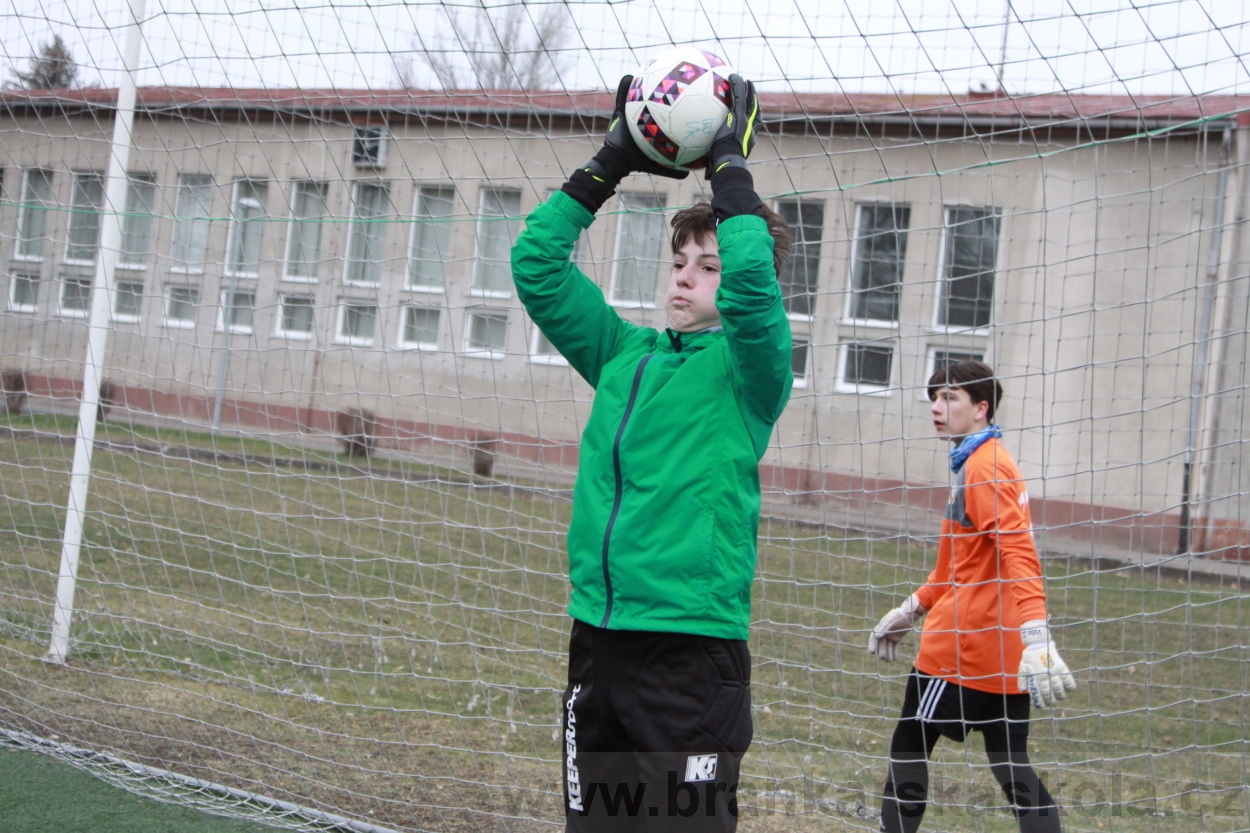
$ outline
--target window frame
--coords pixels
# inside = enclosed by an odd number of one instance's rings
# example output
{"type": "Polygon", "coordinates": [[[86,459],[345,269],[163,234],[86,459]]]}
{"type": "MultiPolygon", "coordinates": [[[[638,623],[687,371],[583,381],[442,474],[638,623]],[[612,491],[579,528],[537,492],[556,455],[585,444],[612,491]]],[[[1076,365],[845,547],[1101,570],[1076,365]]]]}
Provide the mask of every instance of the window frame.
{"type": "Polygon", "coordinates": [[[12,260],[31,262],[42,262],[47,255],[46,246],[50,239],[49,228],[49,221],[52,211],[56,206],[56,199],[53,170],[39,167],[30,167],[22,170],[21,202],[18,213],[17,233],[12,260]],[[44,183],[47,188],[47,199],[40,198],[36,200],[31,198],[32,176],[37,173],[42,174],[44,183]],[[36,215],[41,218],[38,236],[32,236],[29,223],[36,215]],[[28,251],[26,247],[36,244],[37,252],[28,251]]]}
{"type": "Polygon", "coordinates": [[[263,233],[267,217],[268,181],[246,177],[233,181],[230,214],[223,268],[224,275],[247,279],[259,277],[264,241],[263,233]],[[244,198],[241,192],[250,185],[253,198],[257,214],[240,217],[240,208],[244,198]],[[248,258],[250,254],[254,254],[254,261],[248,258]]]}
{"type": "Polygon", "coordinates": [[[222,288],[219,295],[218,313],[216,328],[216,332],[227,332],[233,335],[249,335],[254,334],[257,293],[255,287],[222,288]],[[248,308],[251,314],[251,322],[243,326],[235,322],[236,315],[233,311],[240,308],[236,303],[227,303],[240,296],[247,296],[251,298],[251,303],[248,308]],[[226,322],[226,309],[231,309],[230,323],[226,322]]]}
{"type": "Polygon", "coordinates": [[[898,346],[895,339],[862,340],[858,339],[842,339],[839,343],[838,369],[835,390],[840,393],[881,396],[891,396],[893,391],[893,379],[896,372],[896,361],[898,354],[898,346]],[[888,380],[882,384],[871,382],[854,382],[847,379],[847,371],[852,348],[865,348],[863,347],[886,349],[889,354],[888,380]]]}
{"type": "Polygon", "coordinates": [[[67,274],[62,276],[60,282],[60,291],[58,297],[58,316],[65,318],[79,318],[84,319],[89,317],[91,312],[91,301],[94,281],[92,276],[67,274]],[[66,302],[70,286],[85,287],[85,306],[80,309],[73,307],[67,306],[66,302]]]}
{"type": "MultiPolygon", "coordinates": [[[[413,223],[407,246],[404,282],[404,289],[413,292],[436,294],[445,294],[447,281],[446,266],[449,261],[454,243],[452,236],[454,229],[449,219],[454,215],[456,196],[455,186],[450,184],[417,183],[414,191],[412,211],[413,223]],[[413,279],[419,263],[436,264],[438,275],[437,283],[418,283],[413,279]],[[433,228],[434,253],[439,257],[436,261],[418,254],[418,244],[424,231],[433,228]],[[439,202],[445,194],[446,215],[435,215],[429,212],[427,202],[439,202]]],[[[429,253],[424,248],[421,253],[429,253]]]]}
{"type": "Polygon", "coordinates": [[[33,314],[37,312],[39,291],[42,280],[42,276],[37,273],[18,271],[9,271],[8,311],[23,314],[33,314]],[[29,285],[33,285],[33,302],[19,304],[16,299],[18,285],[19,281],[29,285]]]}
{"type": "Polygon", "coordinates": [[[463,354],[468,357],[495,360],[503,360],[506,356],[508,328],[510,315],[507,308],[497,307],[477,306],[466,308],[463,347],[463,354]],[[473,321],[479,318],[502,318],[504,323],[503,340],[502,346],[497,350],[491,347],[476,347],[471,342],[473,334],[473,321]]]}
{"type": "Polygon", "coordinates": [[[391,215],[390,183],[378,180],[355,180],[353,184],[348,225],[347,245],[344,254],[343,285],[355,287],[378,288],[382,282],[387,240],[385,219],[391,215]],[[366,217],[360,216],[361,194],[366,189],[375,189],[380,196],[379,213],[366,217]],[[354,250],[358,239],[364,241],[361,245],[368,249],[372,243],[377,245],[376,259],[371,260],[358,257],[354,250]],[[364,264],[358,271],[375,277],[370,280],[353,279],[353,267],[357,264],[364,264]],[[375,225],[382,231],[372,234],[367,231],[375,225]]]}
{"type": "Polygon", "coordinates": [[[932,326],[935,332],[988,335],[995,324],[995,307],[998,296],[998,279],[1001,269],[999,263],[1002,256],[1003,224],[1004,214],[1001,208],[996,206],[957,204],[943,205],[942,237],[938,260],[939,268],[937,288],[932,320],[932,326]],[[942,322],[942,312],[947,303],[950,280],[948,262],[951,252],[951,232],[954,227],[950,219],[952,211],[983,211],[995,219],[994,256],[990,281],[990,295],[988,303],[988,320],[983,326],[971,325],[954,325],[942,322]]]}
{"type": "Polygon", "coordinates": [[[353,130],[350,151],[350,162],[356,168],[375,169],[386,166],[389,141],[391,136],[388,124],[360,124],[352,126],[353,130]]]}
{"type": "Polygon", "coordinates": [[[157,185],[155,176],[147,173],[132,173],[127,175],[127,191],[125,208],[122,218],[118,257],[116,268],[132,271],[147,271],[148,261],[152,254],[152,226],[156,216],[155,205],[157,194],[157,185]],[[127,241],[135,237],[135,223],[146,223],[142,236],[144,244],[140,259],[136,260],[128,260],[126,255],[133,255],[137,253],[127,251],[127,241]],[[141,204],[140,192],[136,185],[145,185],[150,187],[149,199],[146,204],[141,204]]]}
{"type": "Polygon", "coordinates": [[[101,221],[106,203],[106,175],[96,171],[74,171],[72,175],[71,204],[67,219],[64,262],[68,265],[85,266],[94,265],[99,255],[101,231],[101,221]],[[90,196],[85,187],[86,182],[94,182],[98,188],[98,204],[91,203],[90,196]],[[84,244],[74,239],[76,234],[81,234],[85,231],[92,236],[91,244],[84,244]],[[82,251],[89,248],[91,252],[91,257],[76,257],[82,251]],[[85,201],[80,202],[79,196],[85,197],[85,201]]]}
{"type": "Polygon", "coordinates": [[[373,347],[377,339],[378,329],[380,322],[380,308],[378,302],[374,300],[366,300],[344,297],[339,300],[334,333],[334,343],[341,345],[361,347],[373,347]],[[344,333],[344,326],[347,320],[347,311],[349,307],[364,308],[371,308],[373,312],[373,322],[372,334],[367,337],[348,335],[344,333]]]}
{"type": "Polygon", "coordinates": [[[114,296],[110,311],[111,321],[121,323],[138,323],[141,319],[145,283],[141,280],[117,279],[114,285],[114,296]],[[139,300],[137,313],[121,313],[119,308],[123,294],[122,289],[123,285],[137,285],[139,289],[137,296],[139,300]]]}
{"type": "Polygon", "coordinates": [[[163,299],[162,326],[174,329],[193,329],[197,326],[202,296],[202,292],[200,287],[182,283],[166,283],[162,295],[163,299]],[[173,293],[178,290],[185,290],[193,296],[190,301],[180,301],[180,303],[189,303],[193,315],[189,318],[170,318],[170,305],[173,300],[173,293]]]}
{"type": "MultiPolygon", "coordinates": [[[[907,248],[910,229],[911,203],[860,202],[855,204],[855,228],[851,240],[847,296],[843,311],[843,324],[864,327],[897,330],[900,324],[907,248]],[[907,222],[903,229],[894,229],[902,238],[897,260],[898,270],[894,302],[895,308],[895,317],[890,319],[857,317],[855,308],[857,299],[873,289],[856,287],[856,270],[859,263],[860,247],[869,236],[864,233],[862,221],[867,210],[885,208],[906,211],[907,222]]],[[[890,232],[875,232],[873,236],[877,234],[886,234],[890,232]]]]}
{"type": "Polygon", "coordinates": [[[417,303],[406,303],[401,306],[401,312],[397,337],[397,346],[403,350],[413,350],[425,352],[437,352],[440,348],[441,331],[443,319],[443,307],[417,303]],[[421,310],[434,313],[436,318],[434,336],[434,342],[419,342],[409,341],[406,337],[409,311],[421,310]]]}
{"type": "Polygon", "coordinates": [[[793,378],[792,387],[798,389],[804,389],[808,387],[813,376],[812,371],[812,340],[810,336],[805,334],[792,335],[792,345],[791,368],[793,378]],[[804,364],[802,376],[793,373],[794,369],[794,348],[801,344],[804,348],[804,364]]]}
{"type": "MultiPolygon", "coordinates": [[[[797,197],[775,200],[774,210],[785,219],[785,205],[795,205],[798,224],[786,221],[790,226],[794,239],[790,256],[783,266],[783,271],[797,269],[796,259],[801,246],[814,247],[816,251],[813,283],[810,292],[805,293],[810,296],[808,313],[791,312],[785,290],[786,286],[781,275],[777,276],[788,318],[796,322],[812,322],[815,318],[815,308],[820,292],[821,263],[826,219],[824,199],[806,199],[797,197]],[[796,227],[817,228],[812,225],[802,226],[804,205],[819,206],[821,216],[816,241],[801,240],[796,227]]],[[[791,294],[790,299],[798,296],[791,294]]]]}
{"type": "Polygon", "coordinates": [[[478,210],[475,222],[475,237],[474,266],[468,293],[472,298],[507,299],[513,296],[510,259],[504,258],[486,258],[483,253],[484,230],[496,223],[506,229],[508,245],[504,248],[510,250],[515,243],[520,232],[522,203],[523,197],[521,189],[507,186],[483,186],[479,189],[478,210]],[[483,264],[504,264],[498,269],[502,273],[506,273],[509,278],[503,282],[507,289],[497,289],[482,286],[483,264]],[[516,197],[517,213],[513,215],[505,212],[501,197],[502,193],[516,197]],[[486,213],[487,194],[494,194],[500,213],[486,213]]]}
{"type": "Polygon", "coordinates": [[[614,307],[625,309],[655,309],[663,305],[657,302],[660,296],[659,279],[665,262],[664,253],[667,203],[666,195],[647,191],[618,192],[619,210],[616,214],[616,223],[612,269],[609,281],[608,302],[614,307]],[[623,251],[626,246],[624,229],[628,217],[659,217],[659,235],[656,241],[655,271],[649,300],[621,299],[619,294],[623,264],[628,261],[637,262],[646,259],[623,251]],[[635,200],[642,202],[655,201],[654,205],[629,205],[635,200]]]}
{"type": "Polygon", "coordinates": [[[190,174],[180,173],[176,191],[170,247],[170,273],[196,275],[204,273],[207,260],[209,239],[212,229],[212,209],[215,183],[212,176],[207,174],[190,174]],[[203,214],[181,214],[184,196],[194,199],[197,194],[207,195],[207,200],[198,200],[187,209],[203,209],[203,214]],[[179,259],[179,247],[186,248],[188,254],[199,254],[196,259],[179,259]],[[197,242],[195,231],[202,228],[202,242],[197,242]],[[191,239],[185,242],[182,237],[190,235],[191,239]],[[184,234],[179,232],[184,229],[189,230],[184,234]]]}
{"type": "Polygon", "coordinates": [[[320,279],[322,266],[325,262],[322,252],[326,222],[333,216],[330,210],[329,197],[329,181],[309,180],[298,180],[292,183],[291,198],[289,209],[289,224],[286,242],[283,249],[282,280],[294,283],[315,283],[320,279]],[[298,260],[292,254],[298,236],[302,244],[302,234],[297,235],[297,230],[302,230],[311,225],[316,229],[315,259],[312,263],[312,274],[300,274],[292,271],[292,265],[306,261],[298,260]],[[324,213],[315,217],[298,213],[303,205],[303,196],[310,191],[320,190],[321,205],[324,213]]]}
{"type": "Polygon", "coordinates": [[[295,292],[284,292],[279,294],[279,301],[275,318],[273,335],[278,338],[297,340],[311,340],[314,335],[316,324],[316,300],[314,295],[295,292]],[[305,331],[286,329],[284,325],[286,318],[286,310],[289,300],[300,299],[308,301],[307,307],[310,311],[309,329],[305,331]]]}

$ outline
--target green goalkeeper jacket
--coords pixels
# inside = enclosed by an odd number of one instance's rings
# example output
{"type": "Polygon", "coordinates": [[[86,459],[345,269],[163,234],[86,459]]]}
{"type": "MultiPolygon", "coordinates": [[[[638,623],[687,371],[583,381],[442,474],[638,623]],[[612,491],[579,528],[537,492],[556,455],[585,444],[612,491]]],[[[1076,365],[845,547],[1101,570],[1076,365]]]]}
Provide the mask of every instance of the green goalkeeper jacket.
{"type": "Polygon", "coordinates": [[[603,628],[687,633],[733,639],[747,638],[760,506],[759,463],[792,388],[791,335],[773,265],[773,242],[762,217],[737,216],[720,223],[717,235],[723,275],[716,299],[723,329],[686,335],[642,327],[622,320],[596,285],[570,260],[577,238],[595,219],[585,207],[561,191],[532,212],[512,252],[513,276],[521,302],[549,340],[596,392],[583,434],[567,544],[571,587],[570,616],[603,628]]]}

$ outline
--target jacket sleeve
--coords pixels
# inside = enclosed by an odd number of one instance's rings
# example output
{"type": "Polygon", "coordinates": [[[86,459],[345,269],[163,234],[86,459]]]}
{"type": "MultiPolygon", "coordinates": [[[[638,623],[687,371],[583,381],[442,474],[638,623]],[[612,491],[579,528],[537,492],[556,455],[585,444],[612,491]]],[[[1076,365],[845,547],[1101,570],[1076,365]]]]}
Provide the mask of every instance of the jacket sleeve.
{"type": "Polygon", "coordinates": [[[1000,579],[1007,583],[1024,621],[1046,618],[1045,594],[1041,566],[1034,541],[1027,505],[1027,492],[1019,474],[1012,465],[1007,466],[991,457],[983,462],[970,460],[965,493],[967,512],[977,531],[991,536],[999,553],[1000,579]]]}
{"type": "Polygon", "coordinates": [[[529,315],[552,344],[592,387],[597,387],[601,370],[622,348],[629,336],[641,328],[624,321],[606,301],[601,290],[570,260],[579,234],[591,225],[595,217],[586,208],[563,192],[556,192],[547,202],[538,206],[527,218],[525,227],[512,250],[512,273],[518,296],[529,315]]]}
{"type": "Polygon", "coordinates": [[[718,251],[722,262],[721,281],[716,300],[731,356],[746,406],[755,417],[771,426],[780,416],[789,398],[793,383],[791,333],[773,263],[773,242],[763,218],[753,215],[741,215],[724,220],[717,228],[718,251]]]}

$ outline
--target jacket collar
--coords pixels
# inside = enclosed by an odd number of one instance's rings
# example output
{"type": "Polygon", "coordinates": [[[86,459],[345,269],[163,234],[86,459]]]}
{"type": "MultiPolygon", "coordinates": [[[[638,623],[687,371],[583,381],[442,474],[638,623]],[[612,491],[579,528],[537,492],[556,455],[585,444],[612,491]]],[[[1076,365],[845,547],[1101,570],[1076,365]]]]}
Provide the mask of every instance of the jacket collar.
{"type": "Polygon", "coordinates": [[[657,348],[659,352],[669,352],[674,353],[689,352],[706,348],[715,341],[723,337],[723,326],[717,326],[691,333],[681,333],[669,328],[665,330],[662,337],[657,340],[657,348]]]}

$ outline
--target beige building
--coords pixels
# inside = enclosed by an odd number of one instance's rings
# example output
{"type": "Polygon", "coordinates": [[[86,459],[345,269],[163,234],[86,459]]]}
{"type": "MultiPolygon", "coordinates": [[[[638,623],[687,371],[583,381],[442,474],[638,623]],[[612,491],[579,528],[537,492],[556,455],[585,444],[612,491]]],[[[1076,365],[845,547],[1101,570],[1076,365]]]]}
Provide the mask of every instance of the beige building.
{"type": "MultiPolygon", "coordinates": [[[[829,520],[867,526],[926,514],[944,500],[948,475],[943,445],[933,439],[924,382],[941,361],[976,356],[996,366],[1008,394],[999,420],[1030,484],[1038,527],[1069,538],[1175,553],[1188,512],[1191,549],[1249,548],[1250,485],[1239,464],[1249,419],[1245,405],[1247,297],[1245,100],[1222,97],[1141,100],[1115,96],[935,97],[764,95],[768,130],[752,158],[757,187],[792,223],[800,243],[782,279],[795,337],[795,391],[765,463],[770,486],[829,520]]],[[[507,255],[524,216],[597,148],[611,103],[607,94],[497,94],[148,88],[140,92],[105,374],[131,412],[275,431],[333,431],[333,412],[361,406],[378,414],[382,441],[400,445],[498,435],[503,452],[567,467],[592,395],[526,318],[512,290],[507,255]]],[[[116,92],[89,90],[56,95],[10,91],[0,94],[0,156],[4,188],[0,219],[0,367],[22,369],[36,403],[68,402],[81,371],[116,92]]],[[[662,328],[666,216],[708,193],[701,175],[681,181],[631,177],[583,240],[575,256],[629,320],[662,328]]]]}

